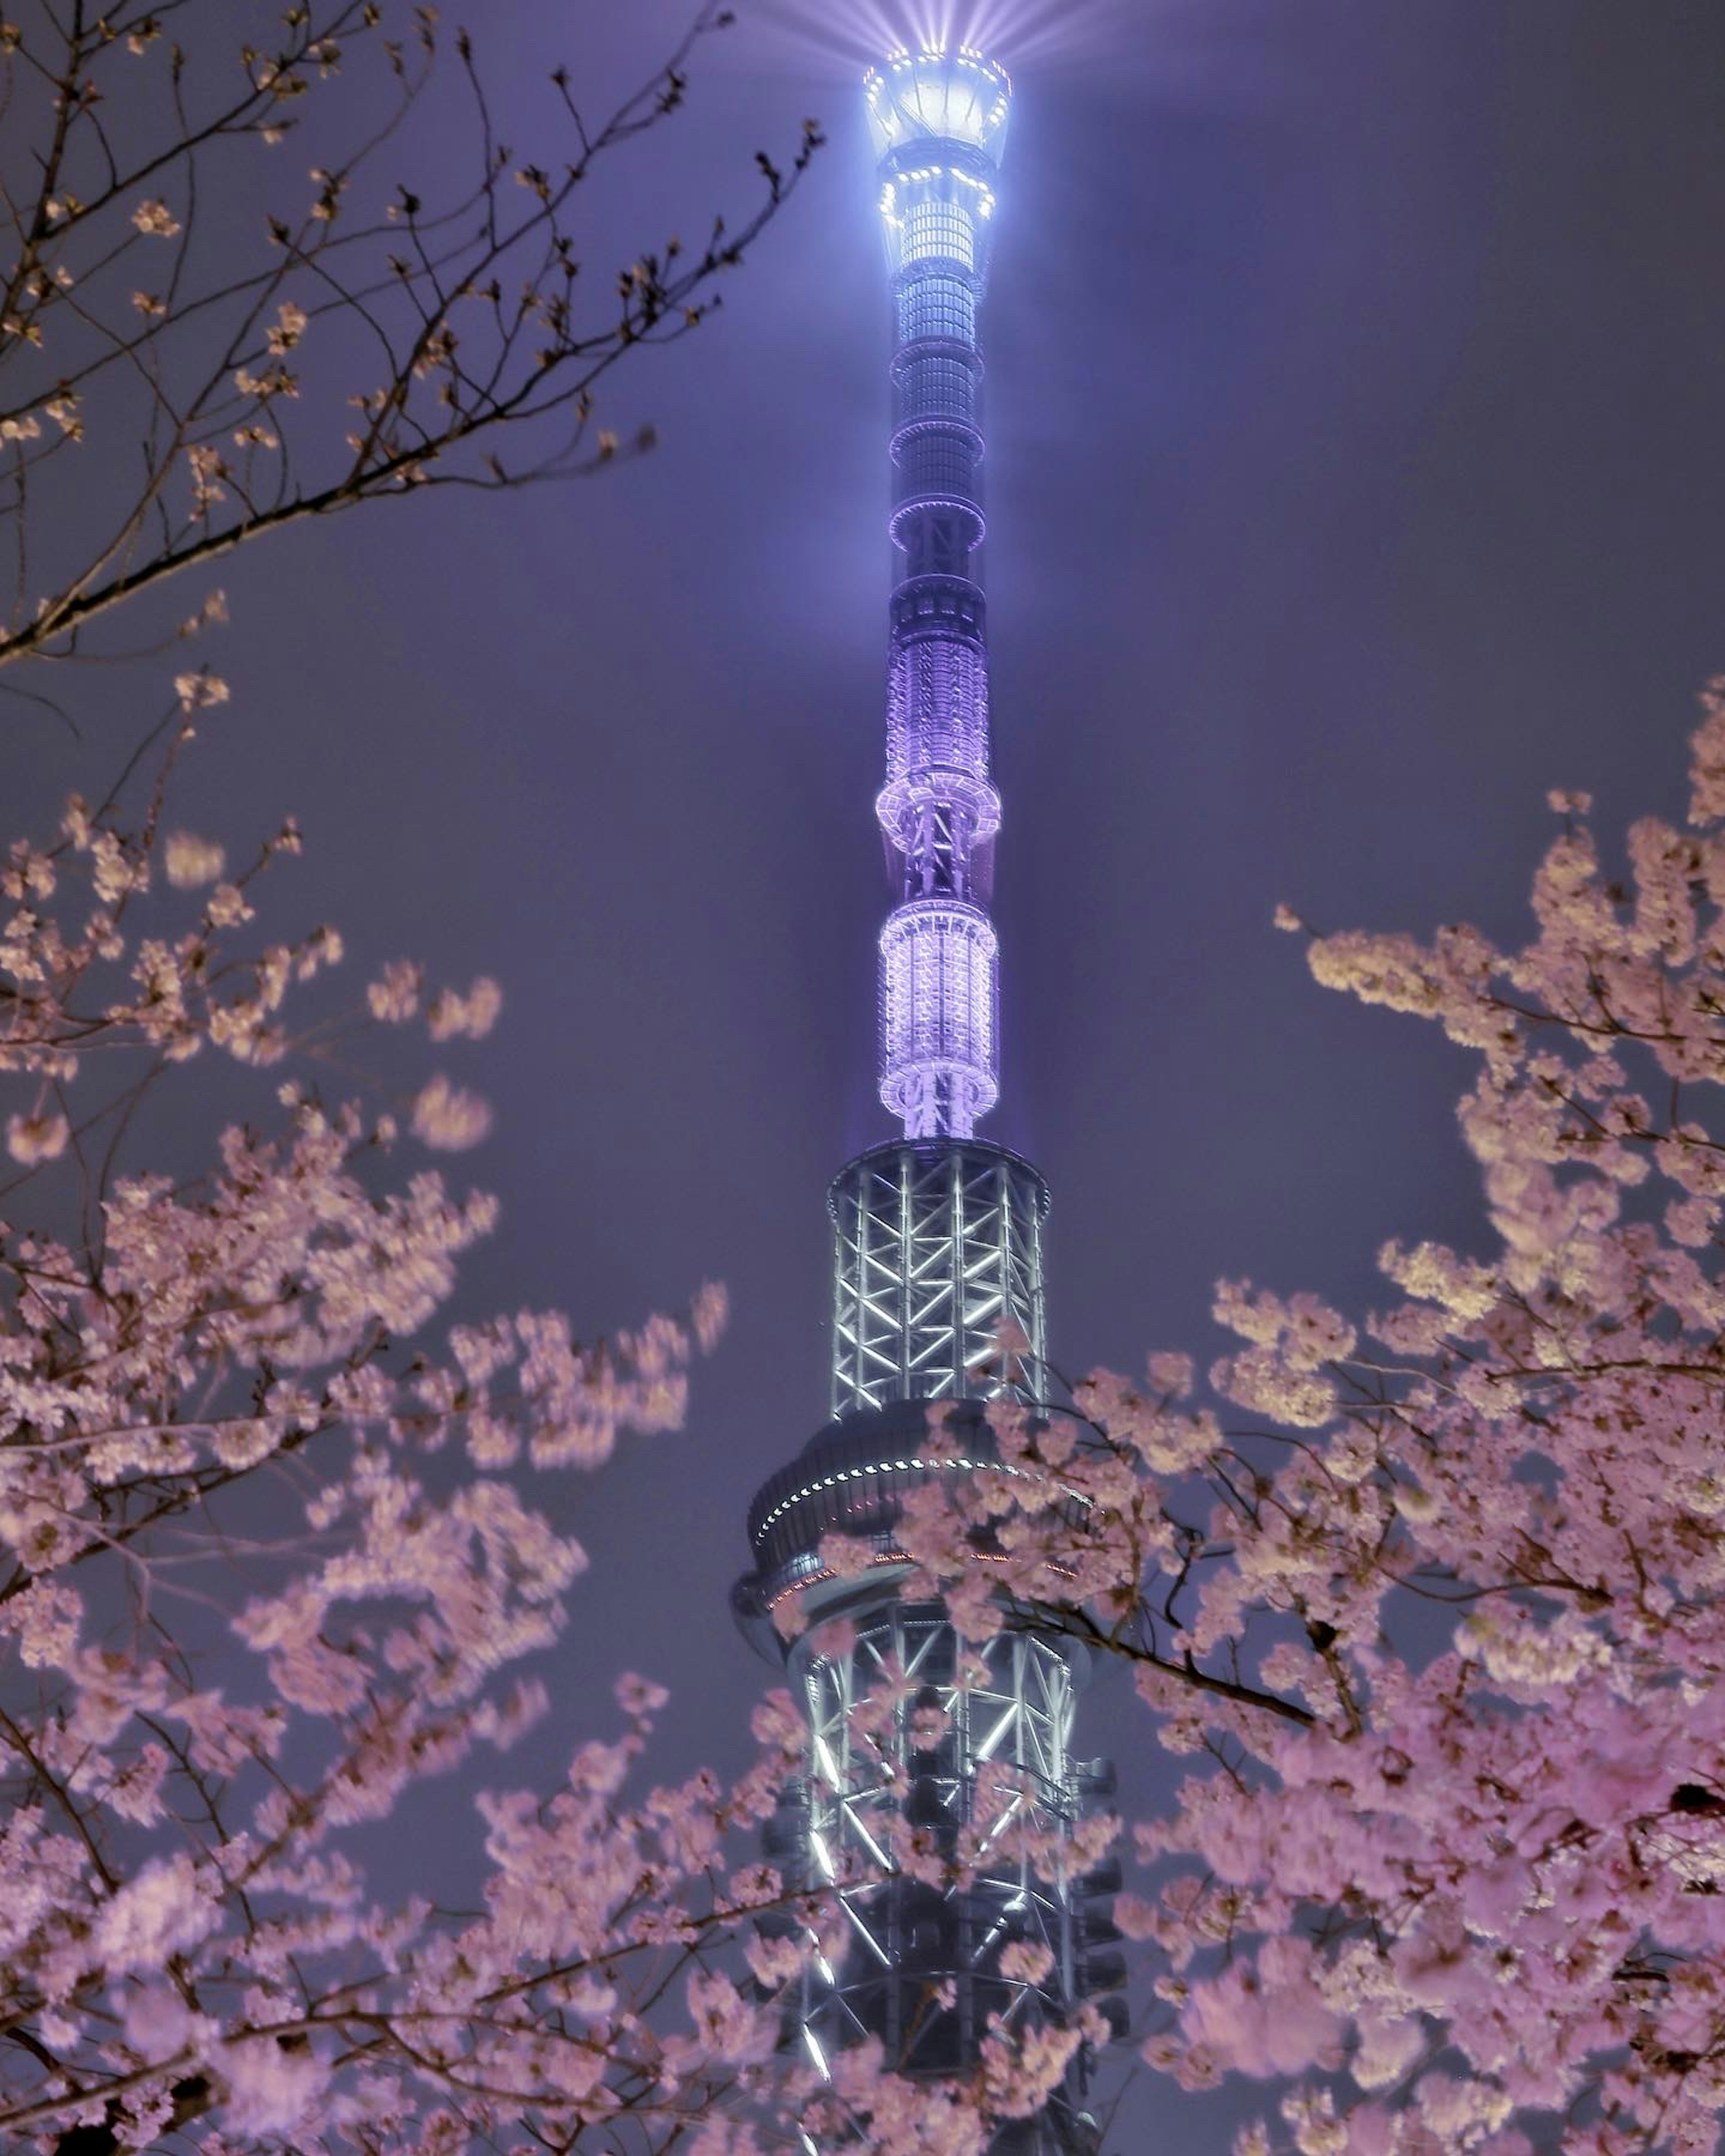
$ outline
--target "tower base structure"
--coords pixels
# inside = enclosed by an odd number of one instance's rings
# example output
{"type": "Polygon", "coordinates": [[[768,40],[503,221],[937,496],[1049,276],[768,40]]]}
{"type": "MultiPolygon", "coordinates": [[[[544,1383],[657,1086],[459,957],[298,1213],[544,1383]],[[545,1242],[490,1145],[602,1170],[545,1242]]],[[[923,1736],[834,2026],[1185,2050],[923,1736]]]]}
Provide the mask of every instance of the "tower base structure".
{"type": "MultiPolygon", "coordinates": [[[[956,1456],[923,1462],[930,1404],[911,1398],[839,1415],[757,1494],[748,1523],[756,1564],[732,1594],[738,1625],[762,1657],[786,1673],[809,1727],[806,1769],[783,1787],[765,1849],[791,1892],[829,1896],[845,1922],[842,1950],[809,1955],[786,2034],[823,2076],[837,2051],[875,2039],[894,2071],[952,2083],[977,2069],[989,2036],[1029,2038],[1126,1980],[1107,1906],[1121,1881],[1117,1863],[1087,1870],[1060,1852],[1088,1808],[1113,1788],[1111,1768],[1074,1754],[1076,1705],[1091,1673],[1085,1648],[1018,1616],[984,1644],[963,1639],[941,1603],[902,1599],[911,1568],[894,1533],[904,1496],[932,1476],[987,1467],[993,1448],[982,1400],[965,1398],[938,1411],[956,1456]],[[875,1564],[861,1576],[837,1577],[820,1553],[829,1533],[870,1544],[875,1564]],[[773,1616],[790,1598],[799,1602],[796,1636],[783,1638],[773,1616]]],[[[1083,2106],[1084,2062],[1078,2060],[1035,2118],[1008,2122],[997,2131],[993,2156],[1090,2156],[1098,2144],[1083,2106]]]]}

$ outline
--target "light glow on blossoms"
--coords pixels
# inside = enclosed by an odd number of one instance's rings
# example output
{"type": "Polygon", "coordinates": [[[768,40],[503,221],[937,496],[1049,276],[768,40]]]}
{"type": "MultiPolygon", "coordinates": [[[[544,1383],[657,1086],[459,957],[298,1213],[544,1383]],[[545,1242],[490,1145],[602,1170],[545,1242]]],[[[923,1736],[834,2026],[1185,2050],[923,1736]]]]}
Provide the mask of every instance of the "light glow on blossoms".
{"type": "Polygon", "coordinates": [[[6,1149],[13,1160],[25,1167],[33,1167],[56,1159],[64,1152],[71,1136],[66,1116],[56,1111],[40,1111],[29,1114],[10,1114],[6,1120],[6,1149]]]}
{"type": "Polygon", "coordinates": [[[183,830],[169,834],[165,847],[165,867],[168,882],[176,889],[191,889],[215,881],[223,875],[226,865],[225,850],[219,843],[183,830]]]}
{"type": "Polygon", "coordinates": [[[456,1085],[442,1073],[434,1075],[414,1098],[410,1124],[415,1136],[427,1147],[436,1151],[464,1151],[480,1143],[490,1134],[493,1118],[489,1105],[470,1089],[456,1085]]]}
{"type": "Polygon", "coordinates": [[[502,1006],[502,994],[498,983],[488,976],[475,979],[465,996],[445,988],[433,1000],[427,1016],[428,1029],[434,1042],[455,1038],[483,1039],[492,1030],[502,1006]]]}

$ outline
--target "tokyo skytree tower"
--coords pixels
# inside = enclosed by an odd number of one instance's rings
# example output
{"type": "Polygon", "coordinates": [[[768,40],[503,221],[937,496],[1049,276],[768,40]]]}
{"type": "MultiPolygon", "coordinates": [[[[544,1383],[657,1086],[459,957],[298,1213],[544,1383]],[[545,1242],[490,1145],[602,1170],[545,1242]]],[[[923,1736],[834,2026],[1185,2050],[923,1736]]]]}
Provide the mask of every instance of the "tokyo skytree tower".
{"type": "MultiPolygon", "coordinates": [[[[786,1671],[810,1724],[807,1771],[787,1787],[768,1834],[768,1854],[793,1889],[836,1891],[848,1927],[842,1953],[810,1958],[792,2035],[818,2074],[842,2047],[877,2038],[889,2065],[909,2076],[952,2080],[973,2070],[991,2028],[1009,2039],[1069,2020],[1085,1997],[1117,1991],[1126,1974],[1107,1910],[1119,1870],[1029,1864],[984,1843],[974,1876],[950,1887],[907,1876],[893,1861],[892,1840],[906,1821],[937,1851],[955,1851],[994,1769],[1014,1769],[1021,1815],[1058,1845],[1092,1798],[1111,1789],[1111,1769],[1075,1756],[1075,1707],[1087,1671],[1081,1647],[1023,1624],[967,1650],[939,1603],[905,1601],[895,1530],[904,1493],[943,1470],[920,1461],[931,1403],[943,1403],[961,1472],[990,1456],[983,1403],[1006,1390],[1034,1407],[1045,1400],[1042,1178],[1029,1163],[975,1132],[999,1096],[999,960],[987,901],[1001,805],[992,777],[980,477],[982,362],[977,333],[1010,105],[1007,74],[977,50],[895,52],[865,83],[895,314],[891,535],[900,563],[890,605],[886,778],[875,808],[892,859],[895,901],[879,940],[879,1091],[903,1132],[845,1166],[829,1188],[834,1258],[830,1420],[756,1496],[747,1519],[753,1566],[734,1593],[738,1622],[763,1656],[786,1671]],[[780,1640],[772,1614],[792,1596],[814,1624],[850,1620],[841,1650],[780,1640]],[[834,1577],[819,1549],[834,1532],[871,1543],[875,1563],[863,1578],[834,1577]],[[850,1710],[891,1676],[897,1705],[864,1743],[850,1710]],[[1042,1955],[1001,1957],[1014,1943],[1047,1949],[1042,1955]],[[1007,1973],[1047,1960],[1040,1979],[1007,1973]]],[[[993,2144],[1001,2156],[1052,2156],[1094,2148],[1080,2062],[1039,2118],[1003,2127],[993,2144]]]]}

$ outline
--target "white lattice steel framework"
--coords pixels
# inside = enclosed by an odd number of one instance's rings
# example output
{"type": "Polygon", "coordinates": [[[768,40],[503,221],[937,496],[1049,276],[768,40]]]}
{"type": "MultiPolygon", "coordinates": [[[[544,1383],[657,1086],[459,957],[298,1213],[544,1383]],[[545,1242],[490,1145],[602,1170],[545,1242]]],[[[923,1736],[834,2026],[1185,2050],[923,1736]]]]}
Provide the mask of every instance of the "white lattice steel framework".
{"type": "MultiPolygon", "coordinates": [[[[1034,1868],[1015,1851],[1024,1827],[1057,1844],[1068,1835],[1079,1804],[1078,1766],[1072,1758],[1075,1684],[1066,1655],[1036,1636],[1003,1637],[982,1651],[965,1649],[939,1607],[890,1607],[858,1626],[854,1647],[840,1656],[803,1653],[793,1663],[810,1719],[811,1756],[800,1834],[806,1885],[833,1889],[849,1927],[849,1949],[836,1964],[817,1955],[808,1964],[798,2035],[810,2063],[823,2070],[836,2047],[877,2037],[903,2072],[937,2076],[962,2071],[991,2029],[1030,2029],[1057,2014],[1078,1986],[1076,1881],[1060,1863],[1034,1868]],[[963,1840],[978,1851],[963,1889],[907,1876],[899,1855],[909,1840],[923,1860],[956,1861],[963,1840]],[[1050,1972],[1040,1983],[1002,1970],[1002,1951],[1016,1942],[1046,1949],[1050,1972]],[[884,1691],[894,1702],[884,1717],[878,1703],[884,1691]]],[[[1069,2104],[1059,2104],[1032,2148],[1070,2148],[1085,2145],[1069,2104]]]]}
{"type": "Polygon", "coordinates": [[[1034,1402],[1045,1398],[1042,1224],[1048,1202],[1045,1185],[1033,1167],[1002,1148],[973,1140],[937,1144],[903,1142],[879,1147],[849,1164],[830,1188],[829,1205],[834,1224],[832,1411],[835,1414],[896,1399],[984,1397],[1007,1388],[1034,1402]]]}

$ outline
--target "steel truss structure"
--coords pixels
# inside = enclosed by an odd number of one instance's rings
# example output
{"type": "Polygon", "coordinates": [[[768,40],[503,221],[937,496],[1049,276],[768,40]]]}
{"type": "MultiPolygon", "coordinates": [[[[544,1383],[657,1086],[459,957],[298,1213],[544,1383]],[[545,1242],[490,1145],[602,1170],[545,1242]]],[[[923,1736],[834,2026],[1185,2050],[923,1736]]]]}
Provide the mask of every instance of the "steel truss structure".
{"type": "MultiPolygon", "coordinates": [[[[1082,1987],[1082,1893],[1070,1866],[1056,1861],[1035,1868],[1019,1853],[1026,1832],[1055,1846],[1068,1836],[1080,1804],[1080,1769],[1072,1755],[1076,1681],[1066,1651],[1035,1635],[1003,1636],[982,1650],[965,1647],[938,1606],[890,1607],[859,1623],[853,1645],[841,1656],[803,1653],[793,1662],[810,1722],[810,1774],[780,1815],[803,1809],[790,1835],[809,1886],[831,1888],[850,1928],[848,1949],[836,1964],[818,1957],[808,1965],[798,2040],[818,2071],[837,2047],[876,2037],[902,2071],[935,2076],[963,2071],[992,2029],[1027,2030],[1047,2024],[1082,1987]],[[952,1864],[967,1842],[975,1849],[971,1879],[961,1890],[907,1876],[898,1855],[907,1841],[925,1858],[952,1864]],[[1002,1958],[1014,1944],[1044,1949],[1048,1974],[1035,1982],[1002,1958]]],[[[1092,2146],[1070,2088],[1007,2145],[1026,2151],[1073,2151],[1092,2146]]]]}
{"type": "Polygon", "coordinates": [[[1009,1388],[1033,1403],[1045,1399],[1042,1223],[1049,1204],[1046,1186],[1033,1167],[1003,1148],[973,1140],[937,1144],[904,1142],[879,1147],[850,1163],[829,1188],[829,1204],[834,1226],[832,1412],[878,1406],[894,1399],[984,1397],[1009,1388]]]}

